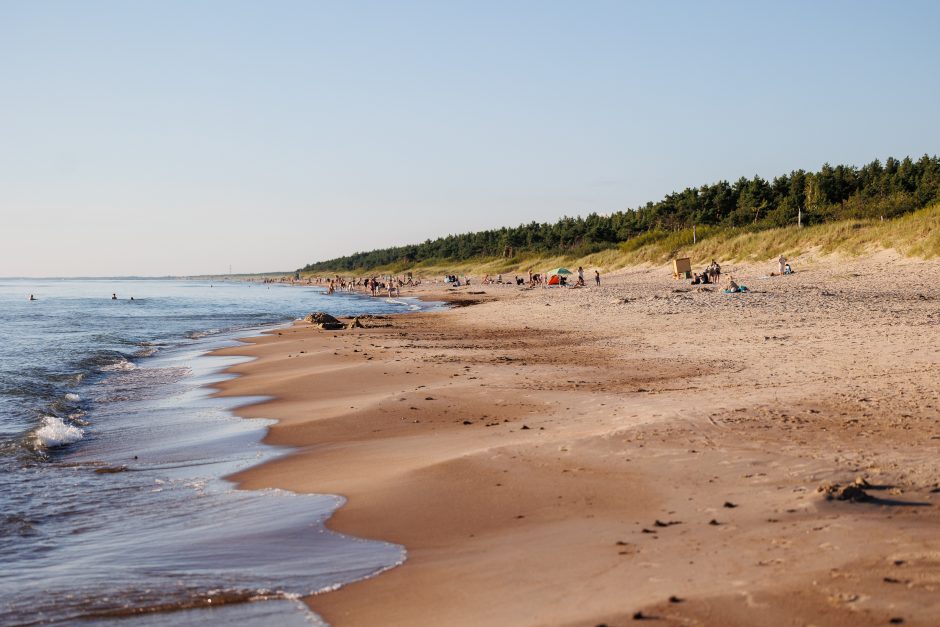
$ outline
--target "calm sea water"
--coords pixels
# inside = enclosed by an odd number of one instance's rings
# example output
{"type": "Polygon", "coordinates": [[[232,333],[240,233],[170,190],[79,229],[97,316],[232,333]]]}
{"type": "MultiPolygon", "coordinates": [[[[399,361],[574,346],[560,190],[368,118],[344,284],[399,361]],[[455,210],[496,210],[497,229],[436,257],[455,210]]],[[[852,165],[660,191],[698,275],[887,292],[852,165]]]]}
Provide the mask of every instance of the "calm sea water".
{"type": "Polygon", "coordinates": [[[282,491],[238,491],[220,477],[286,452],[260,443],[268,422],[235,418],[228,410],[236,401],[209,398],[205,385],[224,379],[219,370],[241,360],[204,356],[205,351],[234,343],[234,339],[321,309],[337,315],[405,312],[417,304],[346,295],[328,297],[317,288],[154,280],[0,280],[0,605],[0,625],[130,622],[135,625],[212,624],[226,620],[245,625],[284,625],[317,623],[297,597],[375,574],[404,560],[404,550],[397,545],[348,537],[325,530],[322,522],[342,503],[338,496],[298,495],[282,491]]]}

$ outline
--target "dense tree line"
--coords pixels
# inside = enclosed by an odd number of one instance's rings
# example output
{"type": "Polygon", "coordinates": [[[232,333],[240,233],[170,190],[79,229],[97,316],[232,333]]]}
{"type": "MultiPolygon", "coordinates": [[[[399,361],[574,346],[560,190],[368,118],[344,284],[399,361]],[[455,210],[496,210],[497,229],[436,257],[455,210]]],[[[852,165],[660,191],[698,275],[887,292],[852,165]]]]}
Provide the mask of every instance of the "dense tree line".
{"type": "Polygon", "coordinates": [[[443,237],[418,244],[369,251],[307,265],[301,271],[312,272],[350,270],[395,265],[411,265],[426,261],[462,261],[476,258],[511,257],[524,254],[567,255],[579,256],[614,246],[648,232],[667,232],[703,225],[759,229],[795,225],[800,214],[804,225],[854,218],[894,217],[940,201],[940,158],[925,155],[918,160],[889,158],[883,163],[878,160],[862,167],[824,164],[818,172],[794,171],[767,181],[760,177],[742,178],[733,183],[725,181],[672,193],[656,203],[650,202],[639,208],[602,215],[594,213],[578,218],[565,217],[555,223],[536,223],[443,237]]]}

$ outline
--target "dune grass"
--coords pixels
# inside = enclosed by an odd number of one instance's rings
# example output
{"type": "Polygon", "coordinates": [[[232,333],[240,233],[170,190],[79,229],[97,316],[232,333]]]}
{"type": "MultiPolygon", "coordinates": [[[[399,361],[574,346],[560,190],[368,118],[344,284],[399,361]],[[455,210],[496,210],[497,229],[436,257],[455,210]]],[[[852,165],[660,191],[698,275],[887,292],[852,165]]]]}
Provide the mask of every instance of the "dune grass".
{"type": "Polygon", "coordinates": [[[929,259],[940,256],[940,205],[935,205],[892,220],[850,220],[799,228],[794,227],[770,229],[752,232],[746,230],[709,228],[698,230],[698,242],[693,245],[691,231],[676,232],[638,246],[632,240],[621,244],[621,257],[614,262],[629,266],[639,263],[663,263],[676,256],[688,256],[699,260],[714,259],[737,262],[754,262],[768,260],[783,254],[789,257],[797,256],[814,249],[822,254],[838,254],[856,256],[882,249],[893,249],[905,256],[929,259]]]}
{"type": "Polygon", "coordinates": [[[626,241],[615,247],[581,257],[521,255],[510,258],[483,258],[460,261],[431,260],[415,265],[394,265],[377,268],[361,268],[351,274],[399,274],[410,270],[419,276],[435,276],[448,274],[497,275],[526,274],[528,270],[540,272],[560,266],[594,268],[607,272],[631,266],[646,264],[661,265],[676,257],[691,257],[699,265],[714,259],[723,262],[759,262],[775,258],[782,254],[792,259],[813,250],[825,255],[835,254],[858,256],[884,249],[893,249],[904,256],[928,259],[940,257],[940,203],[900,217],[888,220],[849,220],[799,228],[793,227],[758,230],[711,227],[697,227],[695,244],[691,229],[672,232],[652,231],[626,241]]]}

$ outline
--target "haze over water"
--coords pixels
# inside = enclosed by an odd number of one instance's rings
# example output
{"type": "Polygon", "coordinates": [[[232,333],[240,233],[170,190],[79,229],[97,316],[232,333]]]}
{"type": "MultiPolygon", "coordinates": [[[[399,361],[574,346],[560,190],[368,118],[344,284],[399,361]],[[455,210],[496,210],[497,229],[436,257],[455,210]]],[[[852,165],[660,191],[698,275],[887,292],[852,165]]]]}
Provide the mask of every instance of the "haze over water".
{"type": "Polygon", "coordinates": [[[231,344],[233,339],[323,308],[337,315],[404,312],[417,304],[345,295],[328,297],[317,288],[174,281],[56,280],[0,280],[0,469],[0,563],[0,625],[67,623],[81,617],[101,622],[131,615],[133,624],[187,624],[234,618],[241,624],[302,624],[310,617],[298,596],[370,575],[403,560],[403,548],[385,543],[350,538],[326,531],[321,524],[342,501],[334,496],[300,496],[281,491],[236,491],[221,477],[284,452],[261,444],[267,422],[235,419],[226,408],[250,399],[211,399],[203,385],[224,378],[218,371],[240,359],[200,356],[209,349],[231,344]]]}

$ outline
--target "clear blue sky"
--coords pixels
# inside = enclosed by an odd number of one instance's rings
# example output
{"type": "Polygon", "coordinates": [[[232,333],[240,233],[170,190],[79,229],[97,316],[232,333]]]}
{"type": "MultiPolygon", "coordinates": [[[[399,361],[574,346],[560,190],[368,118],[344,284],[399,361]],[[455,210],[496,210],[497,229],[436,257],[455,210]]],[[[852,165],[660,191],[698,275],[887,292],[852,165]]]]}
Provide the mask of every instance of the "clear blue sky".
{"type": "Polygon", "coordinates": [[[936,154],[940,145],[940,2],[406,2],[66,1],[0,0],[0,276],[72,274],[167,274],[290,269],[332,256],[471,230],[637,206],[684,187],[757,174],[767,177],[828,162],[860,165],[879,157],[936,154]]]}

